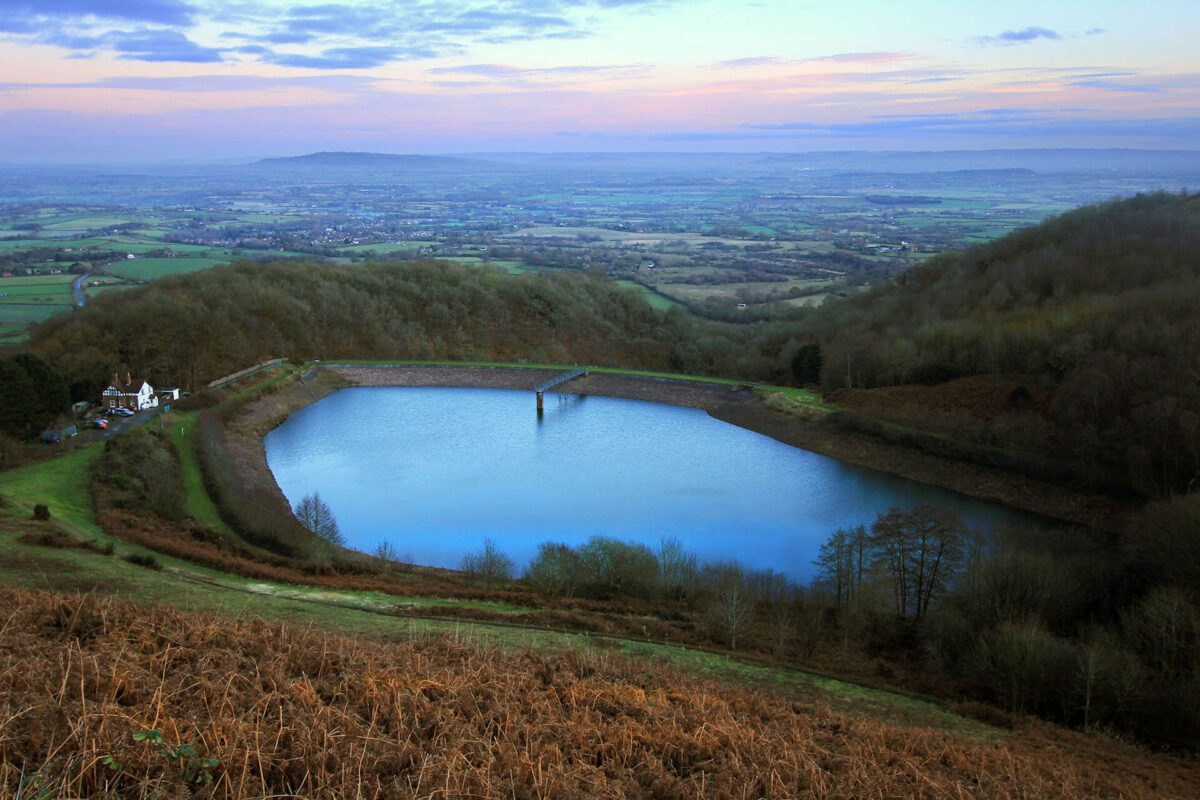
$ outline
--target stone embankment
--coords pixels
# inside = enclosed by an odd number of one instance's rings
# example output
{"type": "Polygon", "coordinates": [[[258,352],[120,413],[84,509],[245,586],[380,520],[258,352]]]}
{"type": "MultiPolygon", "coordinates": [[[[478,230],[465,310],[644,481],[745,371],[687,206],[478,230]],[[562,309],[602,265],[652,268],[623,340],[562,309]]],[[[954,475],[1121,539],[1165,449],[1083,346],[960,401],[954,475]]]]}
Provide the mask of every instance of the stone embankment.
{"type": "MultiPolygon", "coordinates": [[[[322,366],[354,384],[365,386],[426,386],[513,389],[533,391],[535,387],[560,374],[562,370],[494,367],[404,366],[322,366]]],[[[729,385],[694,381],[595,373],[574,379],[563,387],[563,392],[649,401],[711,410],[727,402],[749,400],[752,395],[747,391],[735,391],[729,385]]]]}
{"type": "MultiPolygon", "coordinates": [[[[1003,470],[926,453],[859,432],[841,429],[816,417],[796,416],[779,412],[758,401],[750,390],[723,384],[604,373],[594,373],[573,380],[563,388],[570,392],[701,408],[718,419],[839,460],[1069,522],[1109,530],[1120,530],[1130,508],[1103,496],[1082,493],[1003,470]]],[[[295,410],[342,386],[439,386],[528,390],[532,395],[535,387],[560,374],[562,370],[512,367],[409,365],[382,366],[325,364],[319,369],[321,390],[314,396],[299,386],[267,398],[256,408],[247,409],[233,427],[244,437],[243,442],[256,455],[252,472],[274,484],[262,452],[261,436],[295,410]]]]}

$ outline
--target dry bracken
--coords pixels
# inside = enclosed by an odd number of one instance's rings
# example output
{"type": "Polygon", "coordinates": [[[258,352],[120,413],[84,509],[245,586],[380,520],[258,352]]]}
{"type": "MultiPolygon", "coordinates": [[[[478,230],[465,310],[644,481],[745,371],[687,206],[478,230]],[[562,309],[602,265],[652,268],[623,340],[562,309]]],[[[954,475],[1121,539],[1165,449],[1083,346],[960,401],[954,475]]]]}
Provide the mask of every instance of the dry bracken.
{"type": "Polygon", "coordinates": [[[556,655],[479,650],[441,637],[382,643],[250,620],[230,621],[92,596],[1,590],[0,610],[0,796],[236,797],[669,798],[1149,798],[1194,797],[1200,776],[1191,764],[1036,724],[1000,744],[967,741],[927,730],[901,730],[786,701],[773,694],[707,682],[593,651],[565,651],[556,655]]]}

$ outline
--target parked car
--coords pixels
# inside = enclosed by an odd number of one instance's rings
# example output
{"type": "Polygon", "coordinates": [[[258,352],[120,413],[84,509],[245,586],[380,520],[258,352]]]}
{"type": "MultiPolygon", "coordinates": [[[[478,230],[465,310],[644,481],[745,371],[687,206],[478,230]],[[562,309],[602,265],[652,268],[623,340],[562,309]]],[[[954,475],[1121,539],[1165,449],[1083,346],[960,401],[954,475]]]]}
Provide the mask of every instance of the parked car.
{"type": "Polygon", "coordinates": [[[106,429],[108,424],[108,420],[101,418],[95,420],[93,424],[95,428],[102,429],[106,429]]]}
{"type": "Polygon", "coordinates": [[[42,441],[46,443],[60,443],[60,437],[56,431],[44,431],[41,435],[42,441]]]}
{"type": "Polygon", "coordinates": [[[134,416],[135,412],[127,408],[118,407],[113,409],[112,408],[112,413],[123,416],[128,416],[126,417],[134,416]]]}

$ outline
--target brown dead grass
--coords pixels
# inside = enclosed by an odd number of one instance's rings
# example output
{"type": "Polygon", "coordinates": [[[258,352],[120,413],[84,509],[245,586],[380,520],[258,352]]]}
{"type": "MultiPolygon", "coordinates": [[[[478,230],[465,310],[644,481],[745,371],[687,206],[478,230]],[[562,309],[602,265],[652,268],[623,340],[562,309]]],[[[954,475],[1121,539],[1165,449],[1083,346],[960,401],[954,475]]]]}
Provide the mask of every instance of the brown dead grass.
{"type": "Polygon", "coordinates": [[[45,529],[28,531],[18,536],[17,541],[22,544],[60,549],[76,549],[103,554],[109,554],[104,548],[94,542],[75,539],[56,529],[47,528],[45,529]]]}
{"type": "Polygon", "coordinates": [[[1003,744],[965,742],[927,730],[899,730],[788,702],[770,693],[718,685],[594,652],[547,656],[480,651],[439,637],[384,644],[249,620],[234,622],[95,597],[0,589],[0,796],[15,796],[20,776],[38,772],[47,796],[195,797],[712,798],[1194,798],[1199,775],[1193,765],[1150,755],[1119,744],[1037,726],[1003,744]],[[216,758],[210,781],[190,786],[162,751],[189,743],[199,759],[216,758]],[[134,732],[161,729],[164,745],[134,742],[134,732]],[[118,772],[104,762],[111,755],[122,763],[118,772]]]}
{"type": "Polygon", "coordinates": [[[1053,390],[1033,382],[995,376],[974,376],[932,386],[913,385],[840,391],[836,396],[837,405],[854,411],[895,422],[945,433],[985,428],[1003,417],[1038,419],[1047,416],[1053,397],[1053,390]],[[1020,386],[1025,388],[1028,398],[1015,404],[1011,396],[1020,386]]]}

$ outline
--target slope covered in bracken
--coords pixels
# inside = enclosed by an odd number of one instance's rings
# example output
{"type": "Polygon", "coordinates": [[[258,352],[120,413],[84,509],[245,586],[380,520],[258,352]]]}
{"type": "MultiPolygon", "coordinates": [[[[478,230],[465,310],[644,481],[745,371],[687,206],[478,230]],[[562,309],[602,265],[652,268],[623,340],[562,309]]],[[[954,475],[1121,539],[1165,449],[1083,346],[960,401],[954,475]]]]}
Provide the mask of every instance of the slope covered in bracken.
{"type": "Polygon", "coordinates": [[[441,637],[388,642],[346,638],[255,621],[232,622],[89,596],[5,590],[0,595],[0,795],[14,796],[23,777],[27,796],[220,797],[363,797],[946,798],[1192,798],[1200,775],[1189,764],[1033,723],[1000,743],[970,741],[927,730],[905,730],[854,720],[757,691],[706,682],[594,651],[549,654],[485,651],[441,637]]]}

